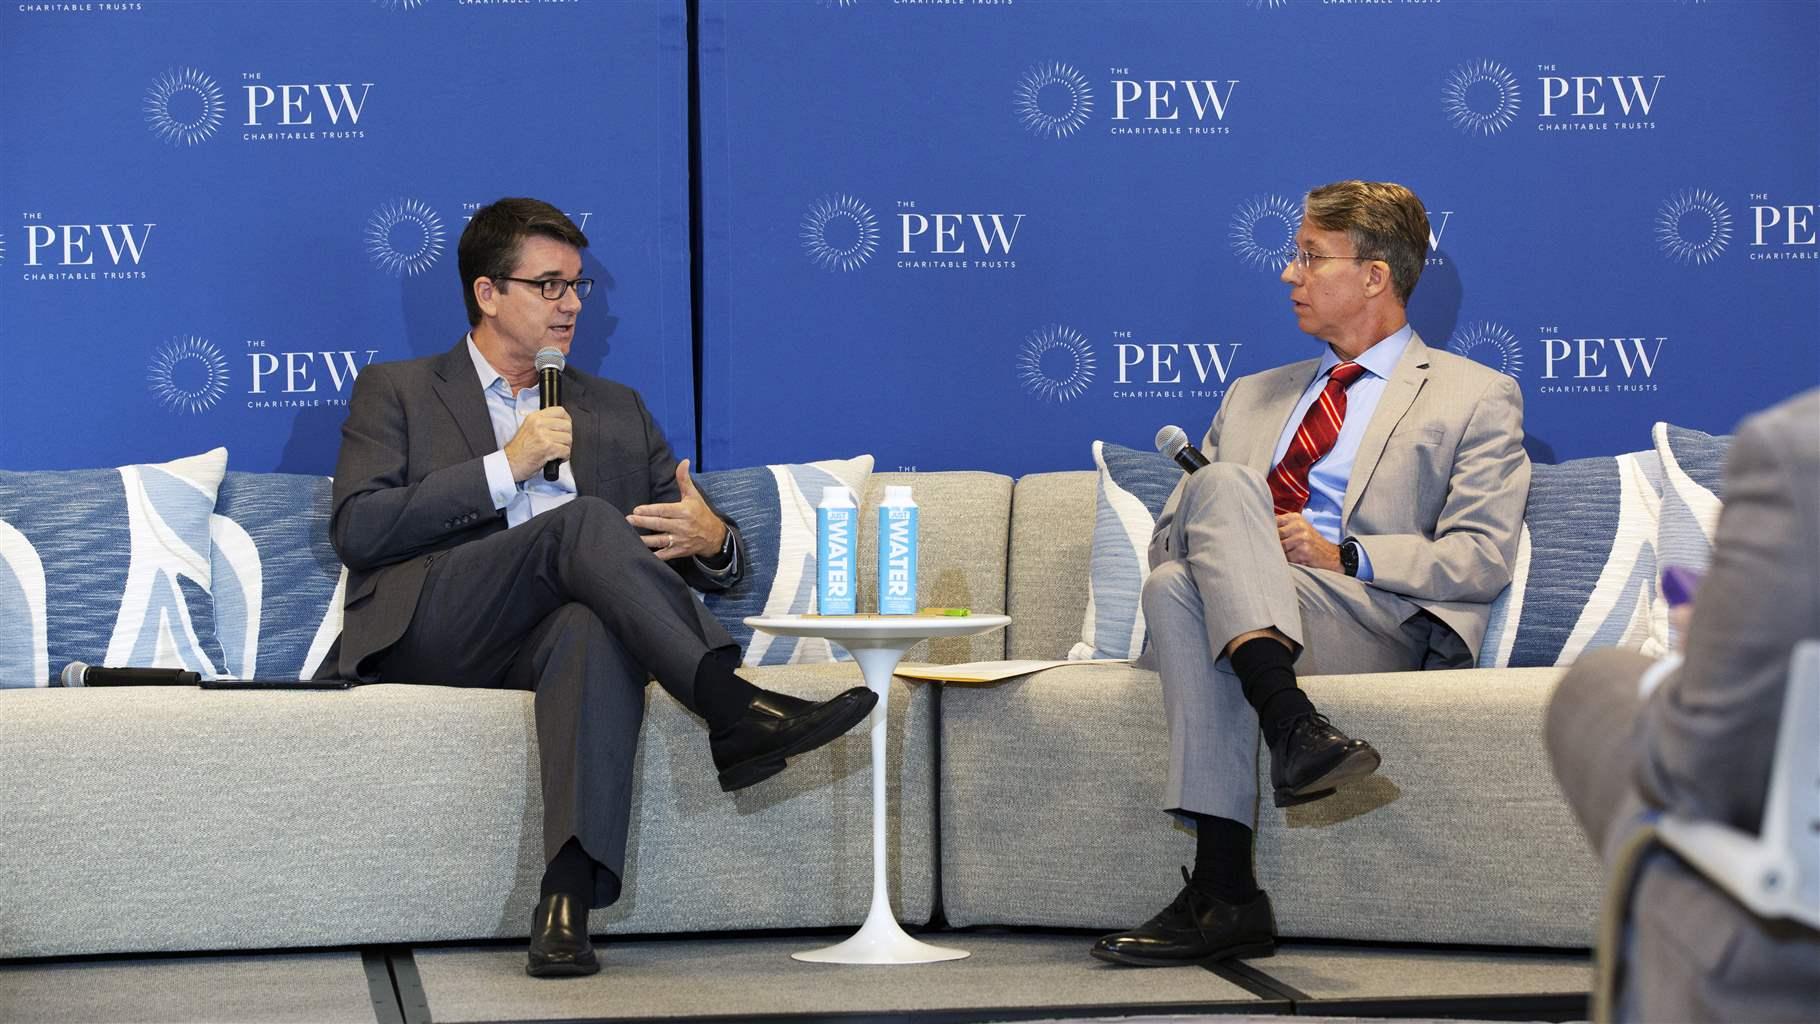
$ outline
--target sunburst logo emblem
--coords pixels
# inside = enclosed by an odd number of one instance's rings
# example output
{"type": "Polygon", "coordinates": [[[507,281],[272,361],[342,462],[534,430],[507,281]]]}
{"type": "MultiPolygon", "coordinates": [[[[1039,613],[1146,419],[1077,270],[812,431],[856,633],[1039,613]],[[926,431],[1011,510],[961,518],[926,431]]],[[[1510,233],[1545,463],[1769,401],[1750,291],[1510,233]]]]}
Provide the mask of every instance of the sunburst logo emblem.
{"type": "Polygon", "coordinates": [[[1058,324],[1050,324],[1029,335],[1021,348],[1017,362],[1019,380],[1026,392],[1041,400],[1060,403],[1072,400],[1085,392],[1094,379],[1096,364],[1094,352],[1086,337],[1072,328],[1058,324]]]}
{"type": "Polygon", "coordinates": [[[1295,234],[1301,222],[1302,210],[1299,205],[1280,195],[1271,194],[1252,198],[1240,206],[1231,220],[1229,234],[1232,249],[1239,259],[1256,269],[1280,271],[1296,251],[1295,234]]]}
{"type": "Polygon", "coordinates": [[[1273,10],[1285,7],[1289,0],[1247,0],[1247,5],[1255,9],[1273,10]]]}
{"type": "Polygon", "coordinates": [[[1728,248],[1732,233],[1732,217],[1725,203],[1712,193],[1702,189],[1686,189],[1668,199],[1659,208],[1656,219],[1656,237],[1663,253],[1677,262],[1696,264],[1710,263],[1728,248]]]}
{"type": "Polygon", "coordinates": [[[1503,131],[1513,123],[1520,109],[1520,92],[1517,80],[1507,68],[1495,61],[1479,60],[1459,66],[1450,75],[1443,90],[1443,106],[1451,122],[1464,132],[1491,135],[1503,131]]]}
{"type": "Polygon", "coordinates": [[[1478,321],[1455,333],[1448,343],[1448,348],[1455,353],[1474,360],[1513,377],[1520,377],[1522,369],[1522,353],[1520,343],[1511,331],[1499,324],[1489,321],[1478,321]]]}
{"type": "Polygon", "coordinates": [[[868,205],[856,198],[845,194],[833,194],[821,197],[810,208],[801,221],[799,234],[804,250],[811,260],[826,270],[850,271],[864,265],[876,252],[880,238],[877,218],[868,205]]]}
{"type": "Polygon", "coordinates": [[[6,257],[6,248],[4,232],[0,232],[0,264],[4,264],[6,257]]]}
{"type": "Polygon", "coordinates": [[[413,199],[397,199],[381,207],[367,221],[365,236],[367,253],[377,266],[396,276],[414,276],[427,270],[437,262],[445,247],[445,230],[441,218],[426,203],[413,199]]]}
{"type": "Polygon", "coordinates": [[[149,129],[171,145],[193,146],[214,136],[223,123],[225,112],[224,96],[216,81],[196,68],[182,67],[168,71],[156,79],[144,98],[144,110],[149,129]]]}
{"type": "Polygon", "coordinates": [[[194,414],[213,408],[226,393],[228,382],[228,364],[222,352],[208,340],[193,336],[183,336],[169,341],[158,349],[148,369],[147,379],[150,390],[158,401],[173,411],[194,414]]]}
{"type": "Polygon", "coordinates": [[[1023,127],[1035,135],[1059,139],[1073,135],[1087,123],[1093,110],[1093,95],[1090,83],[1079,70],[1064,62],[1050,62],[1029,68],[1019,81],[1014,94],[1014,109],[1023,127]]]}
{"type": "Polygon", "coordinates": [[[424,6],[429,0],[373,0],[377,5],[384,9],[391,10],[401,10],[408,11],[417,9],[424,6]]]}

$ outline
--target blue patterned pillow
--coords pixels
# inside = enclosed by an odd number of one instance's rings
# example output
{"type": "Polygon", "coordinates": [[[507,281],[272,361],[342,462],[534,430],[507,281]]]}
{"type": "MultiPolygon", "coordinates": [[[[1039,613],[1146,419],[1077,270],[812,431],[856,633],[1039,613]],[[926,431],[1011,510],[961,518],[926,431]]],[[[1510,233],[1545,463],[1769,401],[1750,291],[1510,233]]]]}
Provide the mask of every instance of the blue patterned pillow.
{"type": "Polygon", "coordinates": [[[70,660],[110,666],[185,668],[213,678],[222,663],[212,609],[209,522],[228,457],[225,447],[165,463],[92,470],[0,472],[0,686],[45,686],[70,660]]]}
{"type": "Polygon", "coordinates": [[[1148,642],[1141,606],[1141,590],[1149,571],[1147,551],[1156,519],[1184,473],[1172,460],[1154,451],[1147,452],[1097,440],[1091,447],[1098,472],[1095,521],[1090,560],[1089,599],[1082,627],[1082,639],[1070,652],[1070,658],[1137,658],[1148,642]]]}
{"type": "MultiPolygon", "coordinates": [[[[1652,427],[1652,437],[1665,474],[1657,537],[1661,565],[1676,565],[1702,573],[1711,565],[1713,539],[1722,507],[1724,466],[1733,437],[1716,436],[1659,422],[1652,427]]],[[[1663,641],[1672,646],[1665,599],[1659,609],[1663,641]]]]}
{"type": "Polygon", "coordinates": [[[1657,616],[1658,559],[1656,552],[1656,514],[1662,488],[1662,465],[1653,452],[1639,452],[1613,457],[1579,459],[1555,465],[1534,465],[1527,507],[1510,586],[1495,600],[1477,663],[1481,667],[1568,665],[1589,648],[1626,645],[1650,654],[1664,653],[1657,616]]]}
{"type": "Polygon", "coordinates": [[[863,498],[874,460],[870,454],[849,459],[787,465],[773,465],[695,474],[694,481],[718,511],[739,525],[746,561],[740,582],[725,591],[703,595],[705,604],[744,651],[744,665],[805,664],[838,660],[835,648],[823,639],[780,637],[754,631],[742,621],[746,616],[800,614],[813,611],[816,582],[816,510],[826,486],[846,485],[858,500],[863,498]]]}
{"type": "Polygon", "coordinates": [[[229,472],[223,480],[211,525],[213,590],[218,637],[225,658],[226,674],[242,678],[309,678],[340,631],[346,574],[328,540],[332,481],[329,477],[292,474],[229,472]]]}

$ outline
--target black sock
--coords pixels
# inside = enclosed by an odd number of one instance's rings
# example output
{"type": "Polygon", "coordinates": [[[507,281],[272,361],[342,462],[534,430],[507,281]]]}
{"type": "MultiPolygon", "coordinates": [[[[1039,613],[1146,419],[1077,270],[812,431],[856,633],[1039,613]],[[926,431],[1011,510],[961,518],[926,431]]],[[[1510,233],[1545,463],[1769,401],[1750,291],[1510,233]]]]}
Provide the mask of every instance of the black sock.
{"type": "Polygon", "coordinates": [[[705,719],[711,730],[720,730],[735,724],[744,714],[759,689],[734,673],[738,660],[737,648],[726,651],[712,651],[705,655],[698,666],[694,683],[695,710],[705,719]]]}
{"type": "Polygon", "coordinates": [[[571,896],[585,909],[592,905],[595,888],[594,880],[595,862],[588,855],[575,837],[571,837],[546,866],[540,887],[540,899],[559,892],[571,896]]]}
{"type": "Polygon", "coordinates": [[[1195,863],[1191,883],[1202,891],[1230,903],[1244,903],[1254,898],[1258,891],[1253,868],[1253,830],[1239,822],[1216,816],[1183,812],[1197,824],[1195,863]]]}
{"type": "Polygon", "coordinates": [[[1231,664],[1240,681],[1245,698],[1258,713],[1260,726],[1267,743],[1275,743],[1289,722],[1316,709],[1297,685],[1291,649],[1272,637],[1257,637],[1239,646],[1230,655],[1231,664]]]}

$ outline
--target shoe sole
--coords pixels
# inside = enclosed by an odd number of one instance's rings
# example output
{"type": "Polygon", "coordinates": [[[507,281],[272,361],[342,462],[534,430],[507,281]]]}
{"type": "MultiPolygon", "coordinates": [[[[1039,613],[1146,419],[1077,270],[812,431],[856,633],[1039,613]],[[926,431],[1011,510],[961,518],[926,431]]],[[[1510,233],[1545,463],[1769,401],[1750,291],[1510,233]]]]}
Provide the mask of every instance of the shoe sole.
{"type": "Polygon", "coordinates": [[[1332,795],[1337,789],[1374,773],[1381,764],[1381,758],[1376,750],[1368,746],[1345,756],[1325,773],[1316,779],[1297,787],[1277,787],[1272,794],[1276,807],[1296,806],[1332,795]]]}
{"type": "Polygon", "coordinates": [[[593,959],[586,961],[553,962],[534,965],[528,963],[525,969],[527,975],[539,978],[574,977],[592,975],[601,970],[597,959],[593,959]]]}
{"type": "Polygon", "coordinates": [[[870,714],[877,702],[877,695],[868,689],[869,701],[861,701],[853,711],[831,718],[820,728],[805,735],[789,746],[728,767],[719,773],[719,785],[724,792],[731,792],[748,787],[776,775],[787,766],[786,759],[810,751],[843,735],[870,714]]]}
{"type": "Polygon", "coordinates": [[[1268,942],[1241,944],[1196,959],[1175,959],[1138,956],[1096,947],[1089,951],[1093,957],[1102,961],[1126,966],[1147,967],[1170,967],[1199,966],[1231,959],[1259,959],[1273,956],[1277,945],[1273,940],[1268,942]]]}

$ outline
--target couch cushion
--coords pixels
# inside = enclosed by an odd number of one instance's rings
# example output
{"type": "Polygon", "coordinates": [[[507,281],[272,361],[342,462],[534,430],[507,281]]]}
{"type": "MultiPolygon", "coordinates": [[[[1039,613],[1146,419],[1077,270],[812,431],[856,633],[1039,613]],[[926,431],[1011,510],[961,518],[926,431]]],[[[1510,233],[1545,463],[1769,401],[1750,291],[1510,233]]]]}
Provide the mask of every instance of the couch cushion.
{"type": "MultiPolygon", "coordinates": [[[[0,957],[514,938],[526,936],[544,862],[532,694],[518,691],[374,684],[345,691],[222,692],[173,687],[0,691],[0,774],[10,785],[7,812],[0,815],[0,849],[30,853],[0,859],[0,892],[7,894],[0,957]]],[[[853,926],[864,918],[871,894],[871,777],[868,738],[863,729],[792,760],[786,772],[733,795],[719,791],[701,721],[652,685],[640,736],[625,897],[592,917],[596,929],[617,933],[853,926]]],[[[888,868],[893,908],[907,924],[927,922],[934,907],[934,688],[901,683],[893,687],[887,720],[888,868]]],[[[809,698],[826,698],[860,680],[855,665],[754,669],[759,683],[809,698]]]]}
{"type": "MultiPolygon", "coordinates": [[[[1304,678],[1311,698],[1350,734],[1370,738],[1386,759],[1378,776],[1333,798],[1283,811],[1263,803],[1257,847],[1257,867],[1285,936],[1386,941],[1584,946],[1590,942],[1601,892],[1601,871],[1555,784],[1542,741],[1544,710],[1561,669],[1472,670],[1304,678]]],[[[1159,808],[1169,754],[1161,691],[1155,673],[1120,665],[1080,665],[986,686],[946,685],[941,703],[941,842],[943,905],[950,924],[1116,929],[1134,926],[1163,907],[1182,885],[1176,866],[1193,862],[1194,838],[1159,808]]],[[[1268,753],[1260,749],[1259,778],[1267,787],[1268,753]]]]}
{"type": "Polygon", "coordinates": [[[226,448],[165,463],[70,471],[0,472],[0,686],[44,686],[70,661],[112,666],[185,668],[213,678],[223,661],[212,610],[209,521],[228,458],[226,448]]]}
{"type": "Polygon", "coordinates": [[[872,455],[864,455],[849,459],[785,465],[772,465],[695,474],[694,480],[718,511],[740,526],[746,563],[740,582],[725,591],[704,595],[707,606],[744,652],[744,665],[802,664],[835,661],[836,654],[826,640],[779,637],[753,632],[743,621],[747,616],[799,614],[813,611],[816,583],[816,511],[826,486],[845,485],[857,497],[863,494],[873,463],[872,455]]]}
{"type": "MultiPolygon", "coordinates": [[[[861,611],[877,608],[877,509],[887,486],[910,486],[919,509],[918,607],[966,607],[979,614],[1004,612],[1006,599],[1006,576],[1013,481],[1007,476],[982,472],[958,471],[917,473],[876,473],[870,478],[862,505],[859,538],[860,585],[858,595],[861,611]]],[[[984,634],[924,642],[906,652],[906,661],[950,663],[1003,659],[1005,655],[1004,630],[994,630],[984,634]]]]}
{"type": "Polygon", "coordinates": [[[217,630],[229,674],[243,678],[308,679],[340,631],[346,573],[328,540],[332,481],[329,477],[293,474],[230,472],[224,478],[211,524],[213,589],[217,630]]]}
{"type": "Polygon", "coordinates": [[[1666,624],[1657,611],[1656,520],[1662,482],[1661,465],[1654,452],[1637,452],[1615,457],[1580,459],[1554,465],[1535,465],[1510,586],[1493,603],[1478,662],[1481,667],[1570,665],[1587,648],[1630,645],[1651,654],[1663,653],[1666,624]]]}
{"type": "Polygon", "coordinates": [[[1088,572],[1096,510],[1096,473],[1092,471],[1028,474],[1017,481],[1013,492],[1006,607],[1013,620],[1006,632],[1007,657],[1015,659],[1065,659],[1081,636],[1081,627],[1088,599],[1088,572]]]}
{"type": "Polygon", "coordinates": [[[1172,460],[1154,451],[1147,452],[1097,440],[1092,445],[1097,487],[1092,547],[1089,563],[1089,597],[1081,628],[1081,639],[1070,652],[1070,658],[1137,658],[1148,644],[1141,604],[1141,590],[1149,573],[1148,548],[1157,517],[1184,473],[1172,460]]]}

